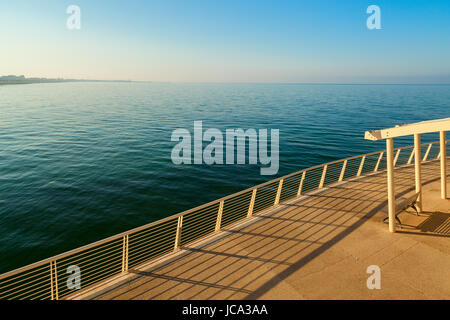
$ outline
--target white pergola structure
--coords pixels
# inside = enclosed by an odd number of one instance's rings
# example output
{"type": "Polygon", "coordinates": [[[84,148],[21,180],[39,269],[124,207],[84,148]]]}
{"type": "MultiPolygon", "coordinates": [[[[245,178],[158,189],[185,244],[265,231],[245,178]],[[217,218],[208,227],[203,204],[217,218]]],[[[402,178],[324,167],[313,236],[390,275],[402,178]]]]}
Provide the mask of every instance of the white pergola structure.
{"type": "Polygon", "coordinates": [[[398,125],[392,128],[365,132],[365,139],[370,140],[379,140],[386,139],[387,169],[388,203],[389,227],[389,232],[395,232],[395,216],[396,212],[394,172],[394,155],[393,146],[394,148],[393,138],[410,135],[414,135],[415,180],[415,188],[417,193],[419,193],[418,202],[419,213],[422,209],[422,193],[421,170],[421,159],[420,134],[436,132],[440,132],[440,150],[441,192],[441,198],[446,199],[447,194],[446,171],[446,131],[450,130],[450,118],[443,119],[439,119],[403,125],[398,125]]]}

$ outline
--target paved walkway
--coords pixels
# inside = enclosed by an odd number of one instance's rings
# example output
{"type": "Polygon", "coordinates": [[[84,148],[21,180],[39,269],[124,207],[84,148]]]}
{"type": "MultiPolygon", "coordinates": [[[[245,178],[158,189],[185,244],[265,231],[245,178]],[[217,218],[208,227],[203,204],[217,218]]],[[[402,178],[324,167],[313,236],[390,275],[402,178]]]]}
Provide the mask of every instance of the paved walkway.
{"type": "MultiPolygon", "coordinates": [[[[91,292],[88,298],[103,299],[428,299],[450,299],[450,200],[440,200],[439,162],[423,164],[423,180],[429,182],[424,187],[424,211],[419,217],[403,212],[399,216],[404,226],[396,234],[389,233],[387,224],[381,222],[386,215],[379,210],[386,205],[386,173],[380,173],[344,183],[325,189],[321,192],[293,200],[254,218],[244,226],[223,231],[206,244],[186,247],[174,257],[158,265],[138,270],[130,270],[130,275],[119,284],[104,286],[101,291],[91,292]],[[381,290],[369,290],[365,284],[369,275],[366,271],[369,265],[379,265],[381,272],[381,290]]],[[[414,186],[414,167],[396,169],[396,194],[412,194],[414,186]]]]}

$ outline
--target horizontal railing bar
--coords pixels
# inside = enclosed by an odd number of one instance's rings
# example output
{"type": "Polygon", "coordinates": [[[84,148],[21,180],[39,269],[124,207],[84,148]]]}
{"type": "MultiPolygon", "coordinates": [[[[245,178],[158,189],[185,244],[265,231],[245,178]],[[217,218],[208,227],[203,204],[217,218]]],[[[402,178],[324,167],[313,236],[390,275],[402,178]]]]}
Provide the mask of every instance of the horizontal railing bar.
{"type": "Polygon", "coordinates": [[[183,238],[185,239],[191,236],[195,237],[197,234],[202,233],[212,228],[213,229],[209,232],[213,233],[215,230],[215,222],[212,226],[207,224],[199,225],[196,232],[190,233],[188,232],[194,230],[196,230],[192,228],[197,226],[195,226],[191,227],[184,230],[185,233],[182,233],[182,240],[183,238]]]}
{"type": "Polygon", "coordinates": [[[140,241],[136,243],[131,243],[130,241],[130,251],[129,256],[131,256],[132,255],[134,251],[139,251],[142,246],[148,244],[146,243],[153,242],[150,244],[154,244],[156,246],[166,242],[163,241],[170,241],[174,240],[175,236],[175,234],[165,234],[164,236],[156,238],[152,237],[149,241],[140,241]]]}
{"type": "MultiPolygon", "coordinates": [[[[21,290],[19,290],[15,292],[20,292],[23,290],[28,289],[30,285],[34,286],[37,284],[48,283],[46,277],[47,279],[48,275],[45,275],[45,277],[42,277],[38,279],[33,279],[35,280],[25,283],[23,283],[17,286],[14,286],[7,290],[2,292],[1,293],[0,299],[1,299],[5,296],[8,296],[7,292],[8,293],[15,290],[19,289],[21,290]],[[19,288],[25,287],[23,286],[28,286],[25,288],[21,289],[19,288]],[[34,285],[31,284],[35,283],[34,284],[34,285]],[[37,283],[35,282],[38,281],[37,283]]],[[[6,288],[7,288],[11,286],[6,286],[6,288]]]]}
{"type": "Polygon", "coordinates": [[[164,246],[163,245],[156,247],[152,247],[151,244],[149,244],[145,246],[143,246],[137,250],[133,250],[132,254],[129,254],[129,260],[133,260],[138,258],[144,254],[148,254],[159,251],[160,250],[168,250],[172,251],[173,249],[173,245],[171,241],[168,245],[164,246]]]}
{"type": "Polygon", "coordinates": [[[14,283],[22,281],[23,280],[19,280],[24,278],[27,279],[33,278],[39,276],[48,276],[48,268],[47,264],[42,266],[47,268],[42,268],[41,270],[34,272],[34,271],[29,273],[23,274],[19,274],[15,277],[8,278],[4,279],[3,280],[2,286],[9,286],[9,283],[14,283]]]}
{"type": "Polygon", "coordinates": [[[158,253],[153,256],[152,256],[150,260],[147,258],[143,258],[140,260],[130,263],[129,268],[135,268],[137,267],[145,264],[152,260],[157,259],[168,253],[173,252],[173,245],[171,249],[172,250],[163,251],[158,253]]]}
{"type": "Polygon", "coordinates": [[[111,260],[111,256],[115,258],[122,254],[122,252],[120,249],[119,251],[115,251],[113,254],[105,256],[106,253],[102,254],[101,256],[85,260],[81,261],[75,261],[70,263],[60,264],[59,263],[58,268],[64,269],[63,268],[69,265],[82,265],[82,266],[84,270],[86,270],[90,269],[85,267],[92,265],[92,260],[99,261],[108,261],[111,260]],[[110,258],[108,260],[106,260],[106,258],[110,258]]]}
{"type": "Polygon", "coordinates": [[[114,245],[115,246],[108,247],[104,247],[100,250],[93,252],[82,253],[78,255],[75,255],[58,260],[59,264],[58,265],[59,268],[68,264],[73,264],[75,260],[76,261],[81,262],[88,261],[94,257],[102,256],[106,254],[114,252],[120,250],[122,250],[122,245],[118,246],[114,245]]]}
{"type": "Polygon", "coordinates": [[[110,264],[110,260],[106,260],[108,261],[103,261],[98,264],[86,269],[81,269],[81,281],[87,282],[85,281],[90,278],[87,276],[97,273],[102,269],[100,273],[104,273],[106,271],[113,269],[121,269],[121,261],[117,261],[115,265],[114,264],[108,265],[109,262],[110,264]]]}
{"type": "MultiPolygon", "coordinates": [[[[172,231],[174,231],[170,229],[176,229],[176,227],[175,223],[172,225],[167,225],[163,226],[159,229],[150,229],[144,230],[140,233],[138,233],[130,234],[130,239],[132,239],[132,241],[136,241],[138,239],[144,238],[150,236],[155,233],[161,229],[164,233],[172,231]]],[[[161,233],[163,232],[159,232],[157,233],[161,233]]]]}
{"type": "Polygon", "coordinates": [[[141,251],[134,255],[129,257],[130,259],[130,265],[134,265],[143,259],[142,257],[147,256],[155,257],[162,253],[171,252],[173,252],[173,244],[172,244],[166,248],[162,247],[158,248],[149,249],[145,251],[141,251]]]}
{"type": "MultiPolygon", "coordinates": [[[[160,248],[159,248],[147,251],[141,252],[137,255],[134,255],[132,259],[135,262],[130,263],[130,266],[135,266],[137,261],[137,264],[139,264],[144,258],[141,257],[148,255],[152,256],[152,258],[155,257],[159,256],[160,254],[164,254],[168,252],[173,252],[173,244],[166,249],[160,248]]],[[[129,259],[131,257],[130,255],[129,259]]]]}
{"type": "Polygon", "coordinates": [[[33,274],[32,276],[24,277],[20,277],[12,279],[5,279],[8,280],[1,284],[2,289],[3,288],[8,288],[8,287],[16,285],[24,281],[34,279],[33,281],[38,280],[43,278],[47,278],[49,277],[48,272],[48,270],[42,270],[44,271],[37,274],[33,274]]]}
{"type": "MultiPolygon", "coordinates": [[[[134,239],[131,241],[129,246],[134,250],[138,248],[139,248],[140,244],[144,242],[145,243],[150,242],[148,241],[161,242],[162,240],[166,240],[175,237],[175,233],[166,233],[162,234],[153,234],[147,238],[142,239],[144,238],[137,239],[139,240],[134,239]]],[[[173,230],[174,232],[176,231],[174,230],[173,230]]]]}
{"type": "Polygon", "coordinates": [[[189,228],[191,229],[186,229],[186,233],[184,235],[182,234],[181,240],[190,239],[193,237],[195,237],[199,234],[208,233],[208,231],[210,228],[213,229],[209,231],[209,233],[214,233],[215,229],[215,224],[211,227],[211,226],[205,225],[199,226],[199,227],[196,232],[189,233],[189,231],[193,231],[195,229],[189,228]]]}
{"type": "Polygon", "coordinates": [[[184,217],[183,219],[183,223],[187,223],[187,222],[191,223],[192,222],[196,222],[211,219],[216,219],[217,215],[218,208],[216,208],[216,210],[208,212],[205,213],[205,212],[202,213],[197,215],[193,215],[188,218],[184,217]]]}
{"type": "MultiPolygon", "coordinates": [[[[43,290],[48,290],[50,286],[43,288],[42,287],[42,286],[37,287],[35,287],[35,285],[31,286],[31,288],[32,289],[28,288],[30,290],[24,291],[26,288],[20,290],[19,293],[20,294],[13,295],[16,297],[13,299],[17,299],[17,297],[23,296],[28,294],[29,295],[35,295],[39,293],[43,292],[43,290]]],[[[11,294],[7,295],[4,295],[0,296],[0,299],[6,299],[3,297],[10,296],[11,296],[11,294]]]]}
{"type": "Polygon", "coordinates": [[[248,199],[243,203],[239,204],[239,203],[228,204],[224,206],[224,208],[223,212],[229,213],[238,208],[242,208],[244,210],[246,210],[242,207],[246,206],[247,208],[249,204],[250,206],[250,199],[248,199]]]}
{"type": "Polygon", "coordinates": [[[133,255],[129,255],[129,260],[131,261],[138,260],[144,255],[153,255],[154,253],[165,252],[172,252],[173,250],[173,245],[171,242],[171,244],[165,247],[166,246],[155,247],[157,248],[152,248],[149,246],[147,246],[151,248],[142,249],[133,253],[133,255]]]}

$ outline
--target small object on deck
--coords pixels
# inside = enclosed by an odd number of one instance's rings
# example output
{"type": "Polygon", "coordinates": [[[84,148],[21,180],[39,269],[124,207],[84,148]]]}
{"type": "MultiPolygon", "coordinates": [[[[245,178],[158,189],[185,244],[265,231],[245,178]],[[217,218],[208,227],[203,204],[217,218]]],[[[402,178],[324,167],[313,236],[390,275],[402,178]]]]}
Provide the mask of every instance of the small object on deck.
{"type": "MultiPolygon", "coordinates": [[[[402,212],[409,208],[413,208],[416,212],[417,217],[419,215],[418,210],[416,206],[419,195],[419,193],[416,193],[409,197],[401,197],[397,199],[396,198],[395,205],[395,218],[401,228],[402,224],[400,220],[397,216],[402,212]]],[[[388,214],[388,206],[386,206],[381,209],[382,212],[388,214]]],[[[389,217],[385,217],[383,221],[386,224],[389,217]]]]}

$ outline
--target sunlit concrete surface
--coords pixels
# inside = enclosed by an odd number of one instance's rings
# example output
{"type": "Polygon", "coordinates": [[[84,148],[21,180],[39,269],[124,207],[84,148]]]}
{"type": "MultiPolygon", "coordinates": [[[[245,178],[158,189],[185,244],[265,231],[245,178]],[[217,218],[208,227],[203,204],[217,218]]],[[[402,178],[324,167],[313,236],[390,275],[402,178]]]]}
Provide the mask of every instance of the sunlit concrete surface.
{"type": "MultiPolygon", "coordinates": [[[[399,215],[403,225],[396,233],[389,233],[387,224],[382,222],[387,214],[380,211],[387,203],[386,176],[385,172],[364,177],[327,188],[318,193],[292,200],[249,220],[246,225],[231,229],[225,229],[205,243],[185,247],[170,259],[150,267],[130,271],[124,280],[99,286],[79,297],[91,299],[450,299],[450,200],[440,199],[439,161],[423,164],[422,170],[424,198],[423,211],[419,216],[415,216],[412,209],[399,215]],[[366,283],[369,276],[366,272],[369,265],[378,265],[381,271],[381,289],[368,290],[366,283]]],[[[414,166],[395,169],[396,195],[411,195],[414,191],[414,166]]]]}

